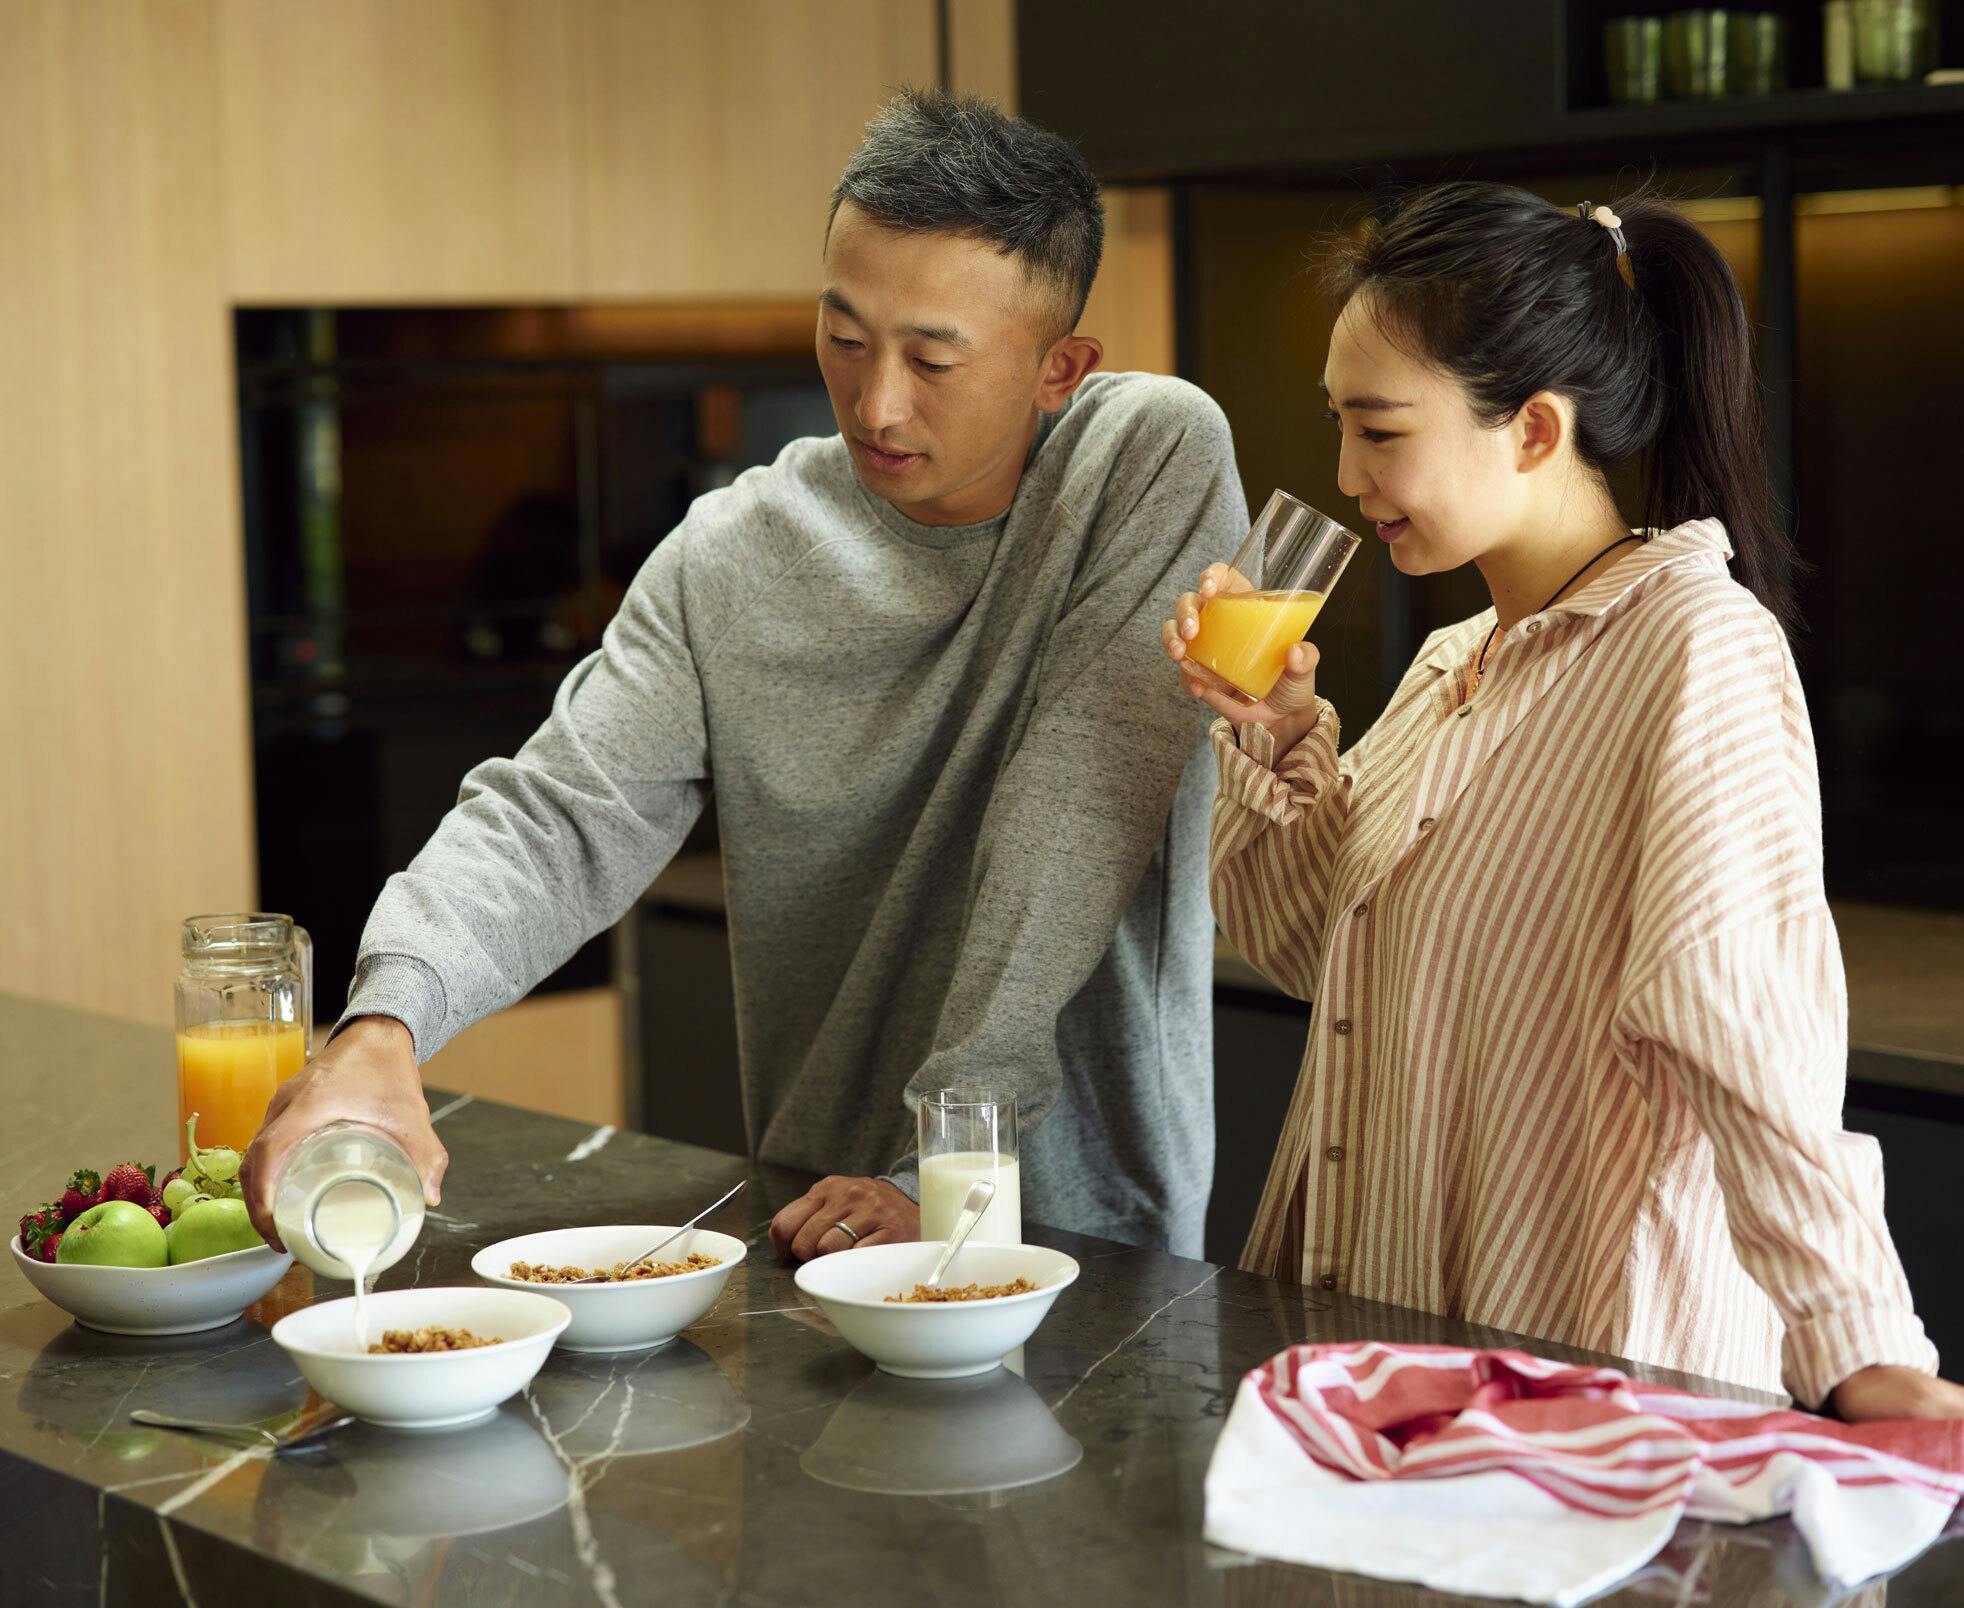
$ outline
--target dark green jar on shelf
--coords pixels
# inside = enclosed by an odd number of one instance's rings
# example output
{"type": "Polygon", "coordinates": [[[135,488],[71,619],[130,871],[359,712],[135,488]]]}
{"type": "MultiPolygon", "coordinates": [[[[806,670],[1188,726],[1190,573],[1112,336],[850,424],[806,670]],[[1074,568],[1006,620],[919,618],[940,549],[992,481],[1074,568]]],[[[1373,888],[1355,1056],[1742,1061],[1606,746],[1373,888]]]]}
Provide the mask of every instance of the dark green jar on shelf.
{"type": "Polygon", "coordinates": [[[1788,23],[1785,17],[1773,12],[1734,12],[1729,15],[1725,75],[1728,93],[1735,96],[1762,97],[1780,93],[1788,87],[1787,70],[1788,23]]]}
{"type": "Polygon", "coordinates": [[[1634,15],[1610,19],[1603,26],[1603,47],[1609,99],[1614,104],[1652,104],[1660,99],[1662,91],[1663,17],[1634,15]]]}
{"type": "Polygon", "coordinates": [[[1727,93],[1728,11],[1717,9],[1694,9],[1674,12],[1665,17],[1664,36],[1665,85],[1674,99],[1720,98],[1727,93]]]}

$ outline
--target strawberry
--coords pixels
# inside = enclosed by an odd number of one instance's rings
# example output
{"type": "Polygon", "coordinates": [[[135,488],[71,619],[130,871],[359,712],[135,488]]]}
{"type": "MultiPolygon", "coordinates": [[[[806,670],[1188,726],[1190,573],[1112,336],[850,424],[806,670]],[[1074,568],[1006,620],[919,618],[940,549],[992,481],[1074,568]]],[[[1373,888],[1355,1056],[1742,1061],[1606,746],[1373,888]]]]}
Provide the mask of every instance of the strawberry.
{"type": "Polygon", "coordinates": [[[46,1236],[41,1242],[38,1254],[45,1263],[56,1263],[58,1247],[63,1236],[62,1231],[58,1230],[46,1236]]]}
{"type": "Polygon", "coordinates": [[[100,1202],[102,1198],[102,1180],[93,1170],[80,1169],[71,1178],[61,1200],[59,1209],[62,1223],[67,1224],[82,1213],[100,1202]]]}
{"type": "Polygon", "coordinates": [[[112,1169],[103,1182],[101,1200],[126,1200],[139,1204],[146,1204],[152,1187],[151,1169],[140,1167],[136,1164],[127,1162],[112,1169]]]}
{"type": "Polygon", "coordinates": [[[172,1221],[171,1213],[159,1198],[153,1201],[145,1203],[146,1208],[162,1228],[168,1229],[172,1221]]]}
{"type": "Polygon", "coordinates": [[[39,1245],[47,1235],[58,1232],[63,1226],[58,1205],[45,1202],[40,1208],[20,1219],[20,1235],[22,1248],[29,1255],[39,1255],[39,1245]]]}

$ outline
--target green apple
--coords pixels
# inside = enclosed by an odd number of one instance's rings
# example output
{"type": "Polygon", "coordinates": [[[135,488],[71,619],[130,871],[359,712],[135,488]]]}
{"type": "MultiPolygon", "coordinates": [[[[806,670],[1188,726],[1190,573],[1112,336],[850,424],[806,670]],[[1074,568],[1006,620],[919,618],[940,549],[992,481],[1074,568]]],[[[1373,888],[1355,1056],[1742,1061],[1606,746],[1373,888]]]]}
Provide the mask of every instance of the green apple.
{"type": "Polygon", "coordinates": [[[173,1266],[264,1245],[265,1241],[252,1226],[245,1202],[235,1198],[208,1198],[192,1201],[181,1210],[166,1233],[169,1261],[173,1266]]]}
{"type": "Polygon", "coordinates": [[[150,1212],[130,1201],[114,1200],[95,1205],[76,1217],[63,1234],[57,1250],[57,1263],[152,1268],[165,1266],[169,1258],[165,1231],[150,1212]]]}

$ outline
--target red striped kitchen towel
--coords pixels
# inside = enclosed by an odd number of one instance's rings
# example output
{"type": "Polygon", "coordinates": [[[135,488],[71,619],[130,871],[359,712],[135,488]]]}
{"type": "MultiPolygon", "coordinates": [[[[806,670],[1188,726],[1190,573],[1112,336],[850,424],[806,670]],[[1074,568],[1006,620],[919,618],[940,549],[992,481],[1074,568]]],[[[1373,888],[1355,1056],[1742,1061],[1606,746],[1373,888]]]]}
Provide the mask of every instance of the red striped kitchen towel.
{"type": "Polygon", "coordinates": [[[1668,1542],[1681,1517],[1741,1524],[1789,1513],[1824,1580],[1843,1586],[1901,1566],[1938,1536],[1964,1496],[1964,1423],[1904,1420],[1853,1425],[1641,1383],[1614,1369],[1562,1364],[1515,1352],[1361,1343],[1291,1347],[1244,1377],[1206,1476],[1206,1539],[1234,1550],[1464,1593],[1562,1605],[1581,1603],[1643,1566],[1668,1542]]]}

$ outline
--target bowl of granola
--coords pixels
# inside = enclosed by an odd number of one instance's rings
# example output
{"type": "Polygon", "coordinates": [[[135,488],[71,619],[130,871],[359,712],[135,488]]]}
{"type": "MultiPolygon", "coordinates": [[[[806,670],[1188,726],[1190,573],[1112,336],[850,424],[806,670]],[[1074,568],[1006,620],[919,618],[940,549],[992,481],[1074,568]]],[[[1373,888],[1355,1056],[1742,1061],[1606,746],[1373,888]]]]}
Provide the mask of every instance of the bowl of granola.
{"type": "Polygon", "coordinates": [[[820,1257],[798,1268],[795,1285],[816,1303],[845,1340],[887,1372],[910,1378],[955,1378],[989,1371],[1031,1336],[1061,1292],[1078,1277],[1079,1265],[1065,1253],[1034,1245],[966,1244],[955,1256],[936,1291],[924,1286],[946,1242],[922,1241],[869,1246],[820,1257]]]}
{"type": "Polygon", "coordinates": [[[747,1253],[743,1239],[700,1228],[686,1232],[651,1262],[626,1265],[676,1231],[673,1225],[617,1225],[548,1230],[505,1240],[480,1250],[472,1259],[472,1271],[487,1283],[509,1290],[543,1292],[564,1303],[573,1317],[557,1342],[566,1351],[606,1353],[645,1349],[665,1344],[705,1314],[719,1298],[730,1275],[747,1253]],[[606,1276],[602,1283],[573,1282],[597,1273],[606,1276]]]}
{"type": "Polygon", "coordinates": [[[477,1422],[533,1380],[571,1316],[564,1303],[541,1291],[497,1290],[467,1286],[393,1290],[370,1294],[365,1298],[366,1336],[357,1335],[356,1303],[352,1297],[314,1305],[283,1317],[270,1332],[316,1392],[367,1421],[395,1428],[437,1430],[477,1422]]]}

